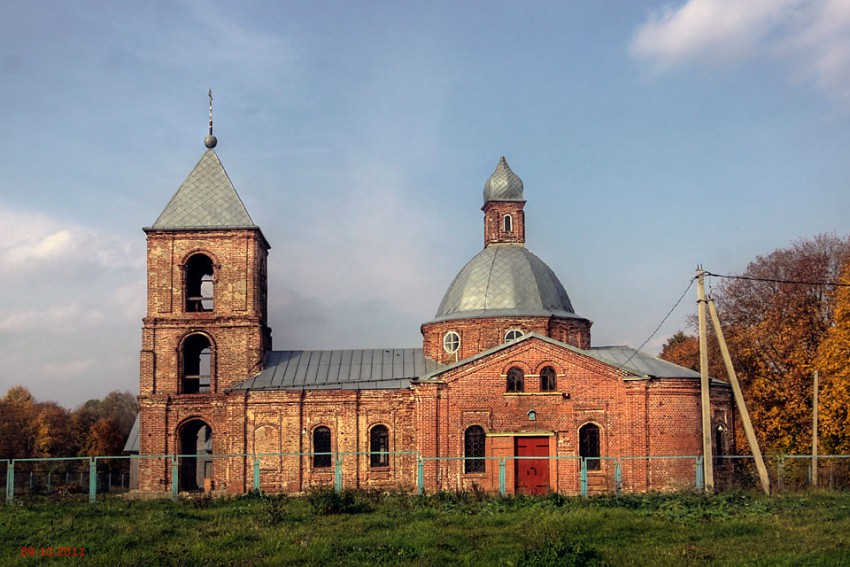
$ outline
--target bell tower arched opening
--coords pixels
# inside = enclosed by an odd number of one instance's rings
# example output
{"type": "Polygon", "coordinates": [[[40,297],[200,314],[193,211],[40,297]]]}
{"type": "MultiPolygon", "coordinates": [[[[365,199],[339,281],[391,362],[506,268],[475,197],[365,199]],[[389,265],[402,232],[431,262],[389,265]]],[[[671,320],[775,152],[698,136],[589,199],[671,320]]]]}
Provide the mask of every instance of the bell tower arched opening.
{"type": "Polygon", "coordinates": [[[185,297],[186,301],[186,312],[208,312],[214,310],[214,268],[212,260],[207,255],[198,253],[190,257],[185,265],[186,279],[185,297]]]}

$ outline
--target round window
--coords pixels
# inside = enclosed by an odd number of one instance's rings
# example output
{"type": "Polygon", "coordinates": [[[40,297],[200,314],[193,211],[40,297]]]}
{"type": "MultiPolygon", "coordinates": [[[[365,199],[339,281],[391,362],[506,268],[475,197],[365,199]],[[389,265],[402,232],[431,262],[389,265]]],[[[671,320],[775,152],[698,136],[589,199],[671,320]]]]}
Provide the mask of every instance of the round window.
{"type": "Polygon", "coordinates": [[[452,331],[445,334],[443,341],[444,350],[449,353],[454,353],[458,351],[460,343],[460,338],[457,332],[452,331]]]}

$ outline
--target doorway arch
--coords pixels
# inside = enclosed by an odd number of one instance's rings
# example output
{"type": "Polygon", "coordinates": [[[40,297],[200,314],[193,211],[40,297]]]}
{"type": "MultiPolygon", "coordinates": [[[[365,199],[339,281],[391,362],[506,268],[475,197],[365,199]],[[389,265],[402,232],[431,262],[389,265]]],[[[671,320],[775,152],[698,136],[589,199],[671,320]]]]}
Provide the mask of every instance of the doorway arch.
{"type": "Polygon", "coordinates": [[[180,426],[178,432],[179,476],[179,491],[196,491],[204,488],[204,479],[213,479],[212,446],[213,432],[211,427],[204,421],[200,419],[191,419],[180,426]]]}

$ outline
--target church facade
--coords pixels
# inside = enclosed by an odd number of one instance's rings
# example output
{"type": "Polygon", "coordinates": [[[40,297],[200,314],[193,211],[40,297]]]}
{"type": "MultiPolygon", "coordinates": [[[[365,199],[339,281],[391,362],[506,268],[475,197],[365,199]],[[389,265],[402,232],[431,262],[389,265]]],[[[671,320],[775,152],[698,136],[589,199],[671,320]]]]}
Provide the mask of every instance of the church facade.
{"type": "MultiPolygon", "coordinates": [[[[591,347],[591,321],[577,314],[565,289],[551,269],[525,247],[524,186],[502,157],[483,190],[484,248],[463,267],[449,287],[434,317],[421,326],[422,346],[417,348],[301,351],[274,349],[267,320],[267,263],[270,246],[259,227],[253,223],[214,150],[215,138],[207,137],[207,150],[152,226],[144,229],[147,236],[147,312],[143,321],[140,375],[140,413],[135,447],[140,456],[138,489],[148,492],[167,491],[176,479],[181,490],[300,492],[337,483],[348,488],[422,488],[427,491],[477,488],[512,493],[579,492],[582,480],[591,492],[613,490],[615,481],[628,490],[643,491],[694,486],[696,456],[702,453],[699,374],[626,347],[591,347]],[[167,459],[145,456],[178,455],[176,467],[167,459]]],[[[717,381],[712,386],[712,425],[717,453],[729,452],[734,438],[731,392],[717,381]]]]}

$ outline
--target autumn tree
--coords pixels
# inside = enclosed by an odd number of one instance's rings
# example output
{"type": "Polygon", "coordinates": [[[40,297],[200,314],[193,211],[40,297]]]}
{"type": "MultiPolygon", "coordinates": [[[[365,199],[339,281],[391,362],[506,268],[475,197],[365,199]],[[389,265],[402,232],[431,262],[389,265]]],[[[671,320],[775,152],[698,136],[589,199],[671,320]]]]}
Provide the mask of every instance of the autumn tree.
{"type": "Polygon", "coordinates": [[[833,318],[834,324],[828,331],[818,350],[817,367],[820,372],[822,386],[819,396],[819,439],[824,453],[850,454],[850,261],[845,265],[839,282],[844,285],[836,288],[833,294],[833,318]]]}
{"type": "Polygon", "coordinates": [[[809,240],[798,241],[788,248],[777,250],[766,256],[759,256],[747,266],[743,279],[725,279],[719,282],[712,293],[755,428],[764,447],[770,453],[807,453],[811,448],[812,376],[819,347],[833,323],[833,288],[828,285],[817,285],[811,282],[829,282],[837,280],[842,266],[850,256],[850,238],[840,238],[834,235],[821,235],[809,240]]]}
{"type": "Polygon", "coordinates": [[[681,330],[669,337],[664,345],[659,357],[665,360],[692,370],[699,371],[699,345],[698,338],[687,334],[681,330]]]}

